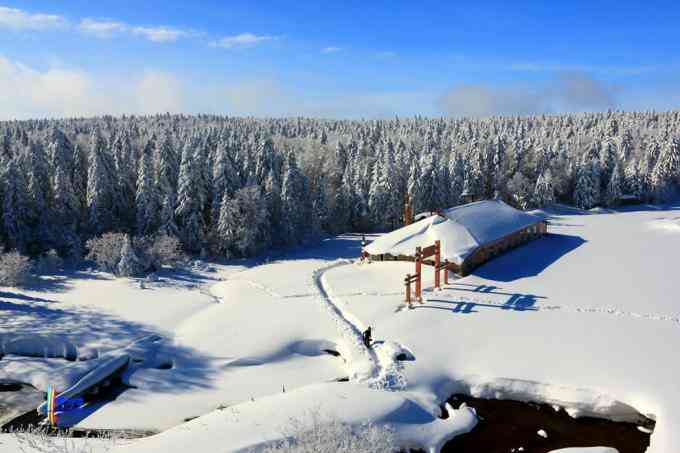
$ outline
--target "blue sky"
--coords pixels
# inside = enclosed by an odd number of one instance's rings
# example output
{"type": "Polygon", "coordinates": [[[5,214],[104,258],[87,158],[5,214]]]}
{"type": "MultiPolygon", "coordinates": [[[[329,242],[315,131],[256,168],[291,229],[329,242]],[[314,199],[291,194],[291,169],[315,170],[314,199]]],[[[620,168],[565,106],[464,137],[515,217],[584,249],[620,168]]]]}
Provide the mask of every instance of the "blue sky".
{"type": "Polygon", "coordinates": [[[0,1],[0,119],[109,113],[202,112],[260,116],[309,115],[332,117],[384,117],[396,115],[466,115],[515,114],[608,109],[670,109],[680,105],[680,40],[677,35],[680,7],[676,2],[579,1],[563,2],[371,1],[316,2],[290,1],[178,1],[0,1]]]}

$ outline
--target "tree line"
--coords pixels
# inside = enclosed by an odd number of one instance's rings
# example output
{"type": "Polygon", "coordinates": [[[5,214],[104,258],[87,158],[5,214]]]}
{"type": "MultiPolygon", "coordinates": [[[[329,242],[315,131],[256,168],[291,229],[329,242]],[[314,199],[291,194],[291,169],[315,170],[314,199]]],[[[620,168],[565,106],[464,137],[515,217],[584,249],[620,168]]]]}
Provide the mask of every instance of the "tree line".
{"type": "Polygon", "coordinates": [[[615,112],[476,119],[400,118],[385,120],[328,120],[309,118],[265,119],[178,115],[130,116],[0,122],[0,239],[4,248],[35,256],[54,250],[64,257],[82,257],[88,240],[114,231],[138,238],[176,237],[188,253],[216,256],[252,256],[270,248],[292,246],[330,232],[386,230],[400,225],[405,195],[410,194],[416,212],[457,205],[473,199],[499,198],[521,209],[540,207],[556,201],[584,208],[615,205],[627,198],[656,203],[673,197],[680,181],[680,111],[664,112],[615,112]]]}

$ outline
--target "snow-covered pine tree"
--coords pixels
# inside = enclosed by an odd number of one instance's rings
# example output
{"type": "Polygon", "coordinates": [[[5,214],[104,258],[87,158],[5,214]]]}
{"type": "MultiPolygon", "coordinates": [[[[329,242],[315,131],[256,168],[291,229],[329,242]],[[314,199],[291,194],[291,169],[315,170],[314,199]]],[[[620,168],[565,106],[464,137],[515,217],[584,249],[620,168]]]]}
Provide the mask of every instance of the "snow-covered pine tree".
{"type": "Polygon", "coordinates": [[[454,149],[452,152],[449,164],[449,170],[450,186],[448,191],[449,195],[448,206],[455,206],[461,203],[461,195],[463,192],[466,172],[465,163],[461,154],[463,154],[454,149]]]}
{"type": "Polygon", "coordinates": [[[680,141],[677,139],[670,139],[664,145],[653,169],[650,181],[652,190],[657,201],[667,200],[674,194],[677,189],[677,183],[680,173],[680,141]]]}
{"type": "Polygon", "coordinates": [[[623,176],[622,172],[618,163],[616,163],[612,171],[611,176],[606,189],[605,199],[607,206],[614,206],[618,204],[623,194],[623,176]]]}
{"type": "Polygon", "coordinates": [[[283,229],[284,237],[287,244],[296,244],[303,240],[309,232],[309,202],[308,185],[305,177],[301,172],[297,164],[297,160],[294,152],[289,152],[287,160],[287,164],[283,180],[281,194],[282,203],[283,229]]]}
{"type": "Polygon", "coordinates": [[[419,195],[418,203],[413,203],[416,207],[416,212],[423,211],[432,211],[440,207],[435,205],[435,198],[437,171],[437,164],[435,155],[436,151],[431,142],[427,142],[420,160],[420,176],[418,182],[419,189],[415,192],[419,195]]]}
{"type": "Polygon", "coordinates": [[[411,167],[410,167],[407,185],[407,193],[410,195],[413,207],[414,214],[421,212],[423,204],[422,186],[420,183],[421,174],[420,161],[414,159],[411,163],[411,167]]]}
{"type": "Polygon", "coordinates": [[[89,158],[86,147],[75,144],[74,149],[73,170],[71,175],[74,191],[78,204],[79,213],[77,230],[83,240],[87,225],[87,195],[89,158]]]}
{"type": "Polygon", "coordinates": [[[140,275],[144,271],[142,263],[135,251],[131,240],[129,236],[125,234],[123,245],[121,251],[121,257],[117,267],[117,275],[125,277],[132,277],[140,275]]]}
{"type": "Polygon", "coordinates": [[[218,221],[216,225],[213,240],[211,247],[216,253],[221,254],[229,258],[236,249],[236,242],[239,234],[238,227],[239,211],[237,202],[224,193],[220,204],[218,221]]]}
{"type": "Polygon", "coordinates": [[[232,252],[240,256],[251,256],[264,250],[270,245],[268,211],[259,186],[253,185],[238,190],[232,199],[226,193],[221,204],[220,215],[217,231],[220,247],[227,256],[232,252]]]}
{"type": "Polygon", "coordinates": [[[482,199],[484,196],[484,167],[485,169],[484,154],[475,140],[467,150],[467,158],[469,159],[469,163],[466,167],[466,172],[463,192],[469,199],[476,200],[482,199]]]}
{"type": "Polygon", "coordinates": [[[551,172],[549,168],[546,168],[542,174],[538,176],[534,190],[533,205],[537,207],[544,207],[554,202],[555,198],[551,172]]]}
{"type": "Polygon", "coordinates": [[[352,184],[351,166],[347,165],[340,186],[335,194],[332,213],[333,225],[333,230],[339,232],[347,231],[352,228],[352,225],[357,217],[355,209],[356,207],[354,201],[357,197],[355,194],[352,184]]]}
{"type": "MultiPolygon", "coordinates": [[[[313,195],[312,200],[312,234],[314,237],[318,237],[325,231],[329,231],[329,210],[326,190],[323,178],[318,177],[314,185],[312,192],[313,195]]],[[[276,231],[273,227],[272,225],[272,231],[276,231]]]]}
{"type": "Polygon", "coordinates": [[[522,173],[518,171],[513,175],[508,184],[508,189],[512,196],[513,204],[521,209],[526,209],[532,206],[535,187],[527,177],[522,173]]]}
{"type": "Polygon", "coordinates": [[[75,156],[74,152],[74,148],[71,142],[66,136],[60,128],[56,127],[52,127],[49,132],[46,141],[46,153],[51,164],[50,173],[53,178],[56,172],[56,166],[59,165],[63,167],[70,177],[72,177],[71,173],[74,168],[74,160],[75,156]]]}
{"type": "Polygon", "coordinates": [[[52,223],[52,206],[53,196],[48,159],[43,146],[37,142],[31,141],[27,150],[26,160],[28,167],[28,186],[30,206],[30,220],[28,226],[31,230],[31,239],[29,249],[29,254],[36,255],[54,247],[54,241],[52,223]]]}
{"type": "Polygon", "coordinates": [[[506,149],[507,145],[504,137],[498,136],[494,141],[492,147],[491,172],[492,170],[491,183],[491,192],[495,198],[497,197],[504,185],[504,170],[503,166],[506,158],[506,149]]]}
{"type": "Polygon", "coordinates": [[[159,233],[174,237],[179,237],[179,230],[175,220],[175,216],[177,189],[177,183],[179,172],[179,163],[169,133],[166,133],[162,139],[158,141],[155,151],[156,159],[158,163],[157,188],[157,192],[160,198],[159,233]]]}
{"type": "Polygon", "coordinates": [[[242,225],[240,230],[238,239],[236,243],[236,247],[243,256],[251,256],[268,249],[270,245],[270,233],[268,213],[265,201],[261,189],[258,184],[238,190],[235,197],[240,208],[240,214],[239,219],[242,225]]]}
{"type": "Polygon", "coordinates": [[[98,235],[113,228],[113,194],[115,190],[112,164],[111,159],[107,152],[107,146],[99,130],[95,129],[90,137],[89,150],[89,164],[87,180],[87,214],[88,230],[91,235],[98,235]]]}
{"type": "Polygon", "coordinates": [[[76,194],[74,190],[68,170],[60,165],[56,165],[56,172],[54,176],[54,205],[53,216],[54,245],[61,256],[69,258],[80,258],[82,250],[81,241],[77,233],[77,228],[80,212],[80,205],[76,194]]]}
{"type": "Polygon", "coordinates": [[[135,161],[132,146],[126,130],[120,134],[116,135],[111,142],[109,149],[109,153],[113,159],[115,168],[114,179],[115,189],[113,193],[113,207],[114,225],[120,230],[131,229],[135,221],[134,210],[135,206],[136,182],[137,176],[135,168],[135,161]]]}
{"type": "Polygon", "coordinates": [[[18,161],[18,156],[9,161],[4,180],[5,184],[3,195],[3,210],[2,214],[4,231],[6,243],[8,249],[15,249],[23,253],[26,253],[31,234],[28,226],[30,218],[29,200],[27,199],[28,191],[28,186],[18,161]]]}
{"type": "Polygon", "coordinates": [[[617,165],[617,152],[615,144],[610,140],[605,140],[600,147],[600,162],[602,193],[606,195],[606,188],[615,166],[617,165]]]}
{"type": "Polygon", "coordinates": [[[204,237],[204,222],[202,209],[201,182],[201,169],[196,160],[194,139],[188,139],[183,147],[178,184],[177,206],[175,213],[184,247],[190,252],[197,252],[202,249],[204,237]]]}
{"type": "MultiPolygon", "coordinates": [[[[218,147],[214,164],[212,178],[212,202],[213,222],[217,222],[220,215],[220,206],[225,193],[231,198],[239,187],[240,181],[234,164],[229,153],[228,149],[223,142],[218,147]]],[[[270,170],[269,176],[273,176],[273,170],[270,170]]]]}
{"type": "Polygon", "coordinates": [[[154,180],[153,157],[153,150],[154,144],[148,141],[141,155],[138,170],[137,184],[135,200],[136,214],[136,231],[138,236],[146,236],[154,234],[158,228],[159,220],[159,202],[156,187],[154,180]]]}
{"type": "Polygon", "coordinates": [[[274,149],[274,144],[270,137],[259,143],[255,152],[255,180],[258,185],[264,185],[265,180],[269,174],[270,170],[280,170],[280,168],[277,169],[275,164],[276,158],[276,153],[274,149]]]}
{"type": "Polygon", "coordinates": [[[577,207],[584,209],[589,209],[597,205],[600,200],[600,174],[599,161],[596,159],[590,159],[585,154],[578,171],[574,193],[574,201],[577,207]]]}
{"type": "Polygon", "coordinates": [[[383,162],[378,160],[373,167],[373,172],[371,186],[369,193],[368,203],[368,207],[372,224],[379,229],[384,228],[387,224],[386,215],[390,201],[390,194],[391,190],[390,185],[389,176],[384,168],[383,162]]]}

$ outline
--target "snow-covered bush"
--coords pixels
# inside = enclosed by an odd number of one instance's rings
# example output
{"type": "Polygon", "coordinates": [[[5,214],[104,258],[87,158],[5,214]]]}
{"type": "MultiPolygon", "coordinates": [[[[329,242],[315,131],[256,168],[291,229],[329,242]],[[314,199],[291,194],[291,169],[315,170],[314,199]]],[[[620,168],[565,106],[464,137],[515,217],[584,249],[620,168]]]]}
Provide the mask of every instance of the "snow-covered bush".
{"type": "Polygon", "coordinates": [[[49,434],[46,429],[40,428],[30,428],[23,431],[12,432],[16,438],[20,453],[103,453],[109,451],[112,447],[116,445],[117,439],[109,436],[101,436],[98,438],[74,438],[63,436],[56,436],[49,434]]]}
{"type": "Polygon", "coordinates": [[[95,261],[100,269],[107,272],[118,273],[118,265],[121,259],[121,252],[126,241],[126,235],[121,233],[107,233],[99,237],[88,240],[86,244],[88,251],[86,258],[95,261]]]}
{"type": "Polygon", "coordinates": [[[186,259],[182,251],[180,242],[177,238],[166,235],[160,235],[152,237],[144,237],[130,238],[127,234],[117,233],[108,233],[96,238],[91,239],[86,243],[89,252],[86,258],[95,261],[100,269],[121,276],[136,276],[162,268],[164,265],[175,266],[186,259]]]}
{"type": "Polygon", "coordinates": [[[53,248],[43,255],[39,257],[36,263],[36,268],[38,272],[43,273],[51,273],[56,271],[63,267],[63,260],[53,248]]]}
{"type": "Polygon", "coordinates": [[[19,287],[26,284],[30,276],[31,264],[29,258],[15,251],[0,254],[0,286],[13,287],[19,287]]]}
{"type": "Polygon", "coordinates": [[[399,451],[399,447],[395,433],[390,429],[372,424],[351,425],[333,418],[322,416],[317,412],[313,412],[310,418],[300,419],[292,419],[289,425],[284,430],[285,439],[253,450],[253,452],[270,453],[286,452],[293,453],[352,453],[357,452],[380,453],[389,453],[399,451]]]}
{"type": "Polygon", "coordinates": [[[186,257],[182,251],[180,240],[175,237],[167,235],[159,235],[154,237],[146,251],[146,253],[150,259],[151,264],[154,268],[158,269],[165,265],[170,266],[174,266],[186,260],[186,257]]]}

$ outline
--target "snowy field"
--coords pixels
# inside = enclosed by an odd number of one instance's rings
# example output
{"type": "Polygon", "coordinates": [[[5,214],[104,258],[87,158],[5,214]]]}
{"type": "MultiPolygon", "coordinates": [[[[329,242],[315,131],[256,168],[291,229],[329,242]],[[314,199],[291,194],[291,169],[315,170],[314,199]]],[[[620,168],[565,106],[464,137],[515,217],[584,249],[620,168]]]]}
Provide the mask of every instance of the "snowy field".
{"type": "MultiPolygon", "coordinates": [[[[341,236],[266,264],[248,263],[163,275],[141,288],[138,282],[90,272],[47,278],[30,290],[3,289],[0,298],[0,343],[5,355],[0,361],[0,380],[29,383],[42,390],[49,383],[66,386],[101,360],[149,334],[161,335],[160,341],[125,349],[137,360],[124,379],[132,386],[112,402],[92,408],[73,423],[81,428],[153,430],[161,433],[116,447],[126,452],[234,451],[280,438],[291,418],[303,419],[318,411],[351,423],[372,422],[391,426],[405,445],[436,450],[447,440],[475,427],[473,410],[448,408],[451,417],[441,420],[441,405],[452,393],[543,402],[564,407],[574,416],[595,416],[636,423],[643,414],[657,420],[649,452],[680,452],[680,396],[676,355],[680,337],[677,281],[673,278],[680,247],[680,210],[641,208],[624,212],[589,214],[566,209],[548,214],[550,235],[503,255],[439,291],[432,291],[432,269],[425,269],[425,303],[410,311],[403,307],[403,277],[413,270],[413,263],[355,263],[360,251],[360,236],[341,236]],[[370,351],[361,343],[361,332],[370,324],[376,344],[370,351]],[[338,358],[323,350],[340,352],[338,358]]],[[[0,451],[17,451],[12,436],[1,435],[0,451]]]]}

